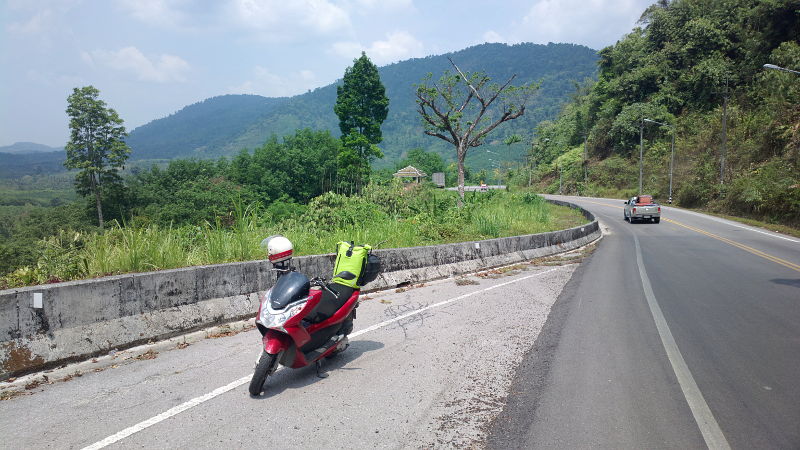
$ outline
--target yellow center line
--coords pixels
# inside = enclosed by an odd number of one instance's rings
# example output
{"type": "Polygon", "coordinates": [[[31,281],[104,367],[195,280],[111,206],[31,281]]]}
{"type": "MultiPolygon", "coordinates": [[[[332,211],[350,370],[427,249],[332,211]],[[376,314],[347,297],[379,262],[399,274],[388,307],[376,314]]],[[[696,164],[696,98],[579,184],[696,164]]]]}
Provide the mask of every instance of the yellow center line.
{"type": "MultiPolygon", "coordinates": [[[[674,220],[661,217],[665,221],[680,226],[726,243],[766,259],[794,270],[800,272],[800,265],[782,259],[751,247],[697,228],[678,222],[674,220]]],[[[588,200],[582,200],[582,201],[599,205],[623,209],[625,208],[607,203],[596,202],[588,200]]]]}
{"type": "Polygon", "coordinates": [[[794,270],[800,272],[800,265],[782,259],[745,245],[723,237],[714,234],[673,220],[664,218],[663,220],[702,234],[726,243],[766,259],[794,270]]]}
{"type": "Polygon", "coordinates": [[[581,199],[582,202],[585,202],[603,206],[612,207],[620,209],[624,209],[624,207],[616,206],[618,205],[613,205],[605,203],[596,202],[588,200],[581,199]]]}

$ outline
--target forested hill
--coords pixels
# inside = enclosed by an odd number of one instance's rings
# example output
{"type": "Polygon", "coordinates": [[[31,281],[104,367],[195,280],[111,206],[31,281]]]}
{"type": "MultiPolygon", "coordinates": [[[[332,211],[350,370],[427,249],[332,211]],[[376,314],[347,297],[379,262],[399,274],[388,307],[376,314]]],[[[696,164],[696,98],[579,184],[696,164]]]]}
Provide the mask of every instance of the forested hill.
{"type": "Polygon", "coordinates": [[[639,25],[615,44],[600,51],[598,82],[584,87],[584,95],[577,95],[565,108],[557,121],[539,127],[533,155],[541,170],[549,170],[542,180],[551,192],[558,189],[560,179],[564,192],[623,197],[637,194],[639,151],[644,148],[643,190],[663,201],[670,196],[671,130],[675,138],[673,196],[680,206],[707,207],[730,214],[749,216],[800,226],[800,75],[770,68],[766,64],[800,71],[800,4],[795,0],[674,0],[656,2],[642,14],[639,25]],[[584,182],[583,156],[584,136],[588,136],[589,176],[584,182]]]}
{"type": "Polygon", "coordinates": [[[133,151],[131,157],[135,159],[173,158],[190,156],[202,158],[218,156],[234,142],[242,136],[247,134],[250,127],[268,117],[274,117],[273,113],[287,103],[288,98],[268,98],[256,95],[225,95],[212,98],[187,106],[170,116],[152,121],[133,130],[126,141],[133,151]]]}
{"type": "Polygon", "coordinates": [[[0,152],[0,179],[18,178],[27,175],[36,175],[61,172],[66,170],[63,165],[66,158],[65,152],[62,150],[57,151],[30,153],[23,153],[19,154],[0,152]]]}
{"type": "Polygon", "coordinates": [[[7,146],[0,146],[0,153],[11,154],[23,154],[44,153],[58,151],[63,151],[63,148],[57,148],[31,142],[18,142],[7,146]]]}
{"type": "MultiPolygon", "coordinates": [[[[464,71],[483,71],[500,83],[516,73],[515,84],[541,80],[540,92],[522,118],[505,126],[494,136],[495,142],[514,132],[528,138],[540,120],[555,117],[563,104],[575,91],[575,83],[596,76],[597,51],[583,46],[569,44],[525,45],[483,44],[452,53],[408,60],[382,67],[379,72],[390,99],[389,115],[383,126],[385,164],[397,159],[406,151],[414,147],[435,148],[449,159],[451,151],[436,139],[423,135],[414,99],[414,86],[430,72],[436,78],[451,67],[447,59],[449,55],[464,71]]],[[[192,157],[204,158],[235,154],[242,149],[259,147],[272,133],[281,136],[293,133],[297,128],[327,129],[338,136],[338,120],[333,111],[336,95],[336,83],[291,98],[269,98],[253,95],[229,95],[213,98],[188,106],[168,117],[153,121],[132,131],[127,141],[133,150],[131,157],[137,159],[192,157]]]]}

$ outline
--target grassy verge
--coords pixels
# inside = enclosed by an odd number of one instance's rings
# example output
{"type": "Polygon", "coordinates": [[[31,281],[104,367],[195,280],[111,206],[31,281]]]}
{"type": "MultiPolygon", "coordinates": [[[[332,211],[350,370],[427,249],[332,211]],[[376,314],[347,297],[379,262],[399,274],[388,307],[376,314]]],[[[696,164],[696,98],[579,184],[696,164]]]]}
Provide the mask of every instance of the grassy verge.
{"type": "Polygon", "coordinates": [[[468,196],[465,208],[455,208],[455,193],[427,190],[412,192],[393,192],[386,188],[374,188],[360,197],[346,197],[328,193],[313,200],[306,213],[299,217],[273,222],[269,215],[253,207],[239,207],[233,219],[199,226],[165,227],[153,224],[139,227],[113,227],[101,234],[64,231],[40,242],[41,256],[36,266],[23,268],[0,278],[0,288],[69,280],[123,273],[159,270],[198,265],[261,259],[265,256],[259,246],[262,239],[270,235],[283,234],[294,243],[297,255],[331,253],[337,241],[352,241],[392,248],[439,244],[554,231],[584,224],[586,220],[578,210],[554,205],[532,193],[508,193],[495,191],[468,196]]]}

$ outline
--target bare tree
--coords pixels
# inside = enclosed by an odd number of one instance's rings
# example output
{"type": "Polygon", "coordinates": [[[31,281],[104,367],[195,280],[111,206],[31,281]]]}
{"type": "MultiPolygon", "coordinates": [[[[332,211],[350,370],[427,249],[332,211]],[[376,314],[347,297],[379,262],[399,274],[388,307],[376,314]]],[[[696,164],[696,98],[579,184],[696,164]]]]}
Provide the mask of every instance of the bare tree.
{"type": "Polygon", "coordinates": [[[491,78],[482,72],[464,73],[449,57],[448,59],[457,73],[446,72],[437,82],[431,82],[431,73],[416,88],[418,111],[425,126],[425,134],[445,140],[455,147],[457,156],[458,176],[459,207],[463,206],[464,190],[464,162],[469,148],[480,146],[487,135],[501,123],[515,119],[523,115],[525,111],[525,105],[538,88],[538,82],[515,87],[511,84],[517,75],[512,75],[502,86],[491,82],[491,78]]]}

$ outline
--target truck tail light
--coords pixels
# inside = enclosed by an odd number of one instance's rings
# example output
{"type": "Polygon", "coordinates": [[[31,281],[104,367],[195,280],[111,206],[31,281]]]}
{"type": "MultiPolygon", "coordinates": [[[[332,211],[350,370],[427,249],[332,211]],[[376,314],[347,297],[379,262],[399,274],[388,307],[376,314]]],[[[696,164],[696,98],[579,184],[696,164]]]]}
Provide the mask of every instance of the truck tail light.
{"type": "Polygon", "coordinates": [[[661,208],[659,205],[658,210],[659,214],[661,212],[661,208]]]}
{"type": "Polygon", "coordinates": [[[632,210],[632,213],[635,214],[636,213],[636,209],[635,206],[632,210]]]}

